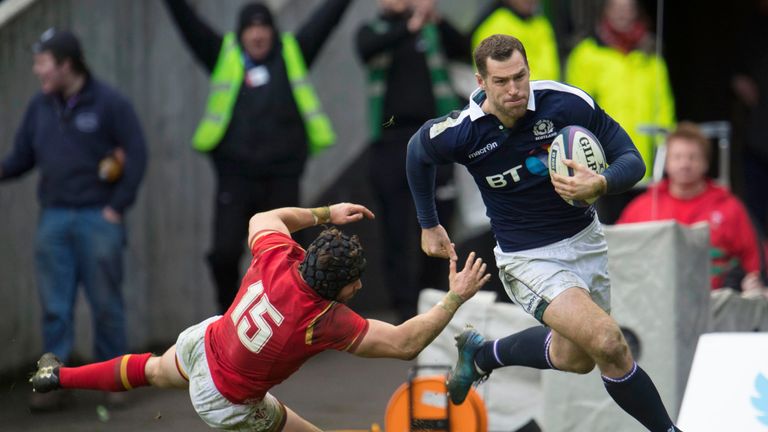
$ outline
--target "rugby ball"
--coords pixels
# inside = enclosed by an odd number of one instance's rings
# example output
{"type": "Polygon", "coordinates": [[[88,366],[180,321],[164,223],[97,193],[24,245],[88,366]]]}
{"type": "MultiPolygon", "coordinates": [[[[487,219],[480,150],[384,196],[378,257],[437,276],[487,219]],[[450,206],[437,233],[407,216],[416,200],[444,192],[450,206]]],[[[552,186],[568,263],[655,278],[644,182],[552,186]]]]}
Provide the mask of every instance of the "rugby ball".
{"type": "MultiPolygon", "coordinates": [[[[599,174],[603,173],[607,165],[605,154],[599,140],[586,128],[579,126],[568,126],[561,129],[554,139],[550,147],[548,157],[548,167],[550,173],[557,173],[564,176],[573,176],[573,170],[563,163],[563,159],[570,159],[582,165],[599,174]]],[[[586,200],[571,200],[563,198],[568,204],[579,207],[586,207],[592,204],[597,198],[586,200]]]]}

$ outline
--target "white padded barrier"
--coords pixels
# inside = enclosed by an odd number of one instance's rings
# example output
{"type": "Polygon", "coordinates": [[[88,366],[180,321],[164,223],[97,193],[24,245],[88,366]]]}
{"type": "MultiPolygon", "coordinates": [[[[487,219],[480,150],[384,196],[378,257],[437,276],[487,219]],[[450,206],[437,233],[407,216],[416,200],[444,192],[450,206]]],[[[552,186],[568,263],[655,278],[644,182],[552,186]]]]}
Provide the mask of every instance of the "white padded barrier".
{"type": "Polygon", "coordinates": [[[765,360],[768,356],[768,333],[718,333],[702,335],[699,341],[680,413],[679,424],[680,428],[686,431],[707,432],[733,431],[746,432],[763,432],[768,430],[768,365],[765,360]]]}

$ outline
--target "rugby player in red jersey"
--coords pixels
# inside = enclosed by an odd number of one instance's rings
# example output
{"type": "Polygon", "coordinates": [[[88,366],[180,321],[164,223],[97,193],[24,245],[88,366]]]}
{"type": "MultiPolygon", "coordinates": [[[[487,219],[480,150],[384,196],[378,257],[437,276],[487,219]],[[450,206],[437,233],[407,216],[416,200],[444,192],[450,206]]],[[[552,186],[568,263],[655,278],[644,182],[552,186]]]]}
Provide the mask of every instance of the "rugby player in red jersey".
{"type": "Polygon", "coordinates": [[[193,406],[202,419],[213,428],[262,431],[315,431],[319,430],[268,393],[269,389],[286,379],[313,355],[328,349],[343,350],[362,357],[382,357],[412,359],[442,331],[462,303],[473,296],[490,278],[481,259],[470,253],[463,270],[457,273],[455,260],[450,262],[449,291],[442,300],[429,310],[397,326],[371,319],[366,320],[345,305],[362,286],[361,276],[367,263],[357,236],[347,236],[335,227],[324,229],[305,252],[289,235],[293,232],[322,223],[341,225],[375,216],[369,209],[357,204],[341,203],[313,209],[283,208],[256,214],[250,219],[248,243],[254,257],[234,301],[224,315],[212,317],[183,331],[175,344],[160,357],[148,353],[124,355],[108,361],[72,368],[64,367],[54,355],[47,353],[38,362],[38,369],[31,380],[35,392],[45,392],[61,388],[121,391],[148,385],[164,388],[188,388],[193,406]]]}

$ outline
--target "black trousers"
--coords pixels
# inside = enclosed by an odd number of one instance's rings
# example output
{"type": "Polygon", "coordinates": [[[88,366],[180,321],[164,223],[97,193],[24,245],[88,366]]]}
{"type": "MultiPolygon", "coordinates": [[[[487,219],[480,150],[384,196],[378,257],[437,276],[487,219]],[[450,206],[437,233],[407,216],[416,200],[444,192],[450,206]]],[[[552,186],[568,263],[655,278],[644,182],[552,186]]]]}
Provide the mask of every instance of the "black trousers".
{"type": "Polygon", "coordinates": [[[217,179],[212,246],[207,258],[216,288],[219,308],[221,312],[226,311],[235,297],[239,287],[240,273],[239,265],[247,238],[249,218],[255,213],[282,207],[299,205],[299,177],[271,177],[255,179],[236,176],[219,175],[217,179]]]}
{"type": "MultiPolygon", "coordinates": [[[[390,129],[371,147],[369,173],[371,187],[378,204],[376,220],[382,237],[384,262],[384,280],[390,292],[392,305],[402,322],[416,314],[419,291],[426,287],[444,289],[448,288],[448,260],[429,257],[422,252],[420,246],[421,233],[407,179],[405,166],[407,143],[419,126],[411,128],[390,129]]],[[[438,199],[436,203],[441,223],[449,231],[454,211],[454,199],[442,200],[438,199]]],[[[451,182],[453,165],[446,165],[438,168],[436,184],[437,189],[451,182]]]]}

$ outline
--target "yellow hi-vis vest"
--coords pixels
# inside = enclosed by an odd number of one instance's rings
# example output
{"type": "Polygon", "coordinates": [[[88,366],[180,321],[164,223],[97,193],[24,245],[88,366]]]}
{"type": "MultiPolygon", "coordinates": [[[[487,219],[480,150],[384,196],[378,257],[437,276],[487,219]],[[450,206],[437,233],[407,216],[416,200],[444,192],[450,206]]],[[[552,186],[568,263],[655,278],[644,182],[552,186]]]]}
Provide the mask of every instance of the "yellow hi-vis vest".
{"type": "MultiPolygon", "coordinates": [[[[230,32],[225,35],[216,65],[211,75],[211,86],[205,115],[198,126],[193,138],[193,147],[200,152],[209,152],[219,144],[229,125],[234,107],[244,78],[244,62],[242,52],[237,42],[235,34],[230,32]]],[[[306,66],[298,43],[291,33],[283,33],[281,37],[283,58],[295,101],[304,122],[311,154],[315,154],[321,150],[335,144],[335,135],[330,120],[323,112],[319,99],[308,79],[306,66]]]]}
{"type": "Polygon", "coordinates": [[[666,65],[663,59],[652,53],[635,50],[625,54],[614,48],[598,44],[594,38],[587,38],[575,46],[568,58],[566,68],[566,78],[567,82],[589,93],[601,107],[608,114],[624,128],[641,154],[646,166],[645,182],[652,177],[656,145],[656,136],[641,133],[639,126],[650,126],[671,127],[675,124],[674,102],[666,65]]]}
{"type": "Polygon", "coordinates": [[[476,28],[472,35],[472,46],[473,52],[483,39],[495,34],[504,34],[514,36],[522,42],[525,48],[531,72],[530,80],[560,80],[560,65],[554,31],[548,19],[543,15],[536,15],[528,19],[523,19],[505,7],[500,7],[493,12],[476,28]]]}

